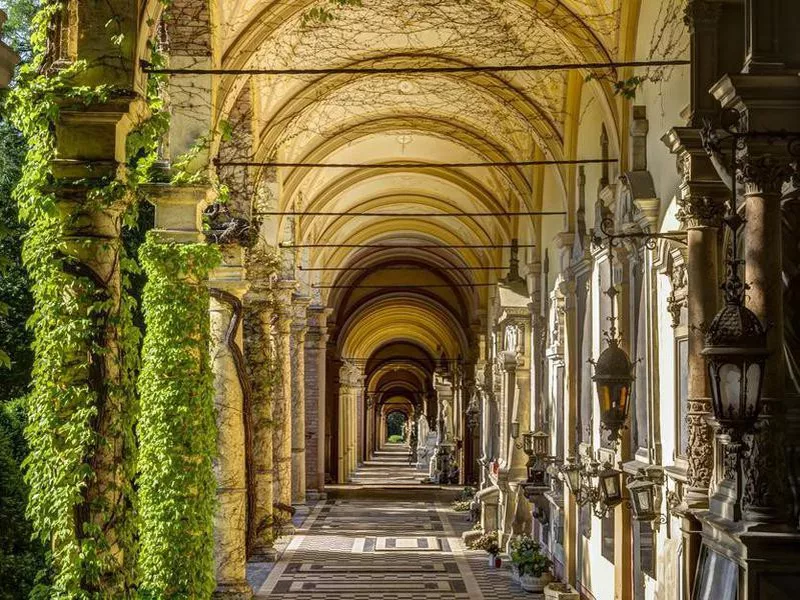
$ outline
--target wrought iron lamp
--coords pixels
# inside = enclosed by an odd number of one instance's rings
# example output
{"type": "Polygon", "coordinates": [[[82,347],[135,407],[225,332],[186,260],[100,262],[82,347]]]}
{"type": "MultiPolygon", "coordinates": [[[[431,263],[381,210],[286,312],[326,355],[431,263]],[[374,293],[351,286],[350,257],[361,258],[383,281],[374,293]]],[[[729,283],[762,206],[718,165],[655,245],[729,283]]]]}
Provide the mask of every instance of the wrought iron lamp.
{"type": "Polygon", "coordinates": [[[529,500],[540,497],[545,493],[551,490],[551,476],[547,465],[552,459],[549,455],[549,442],[550,436],[544,431],[533,432],[529,431],[523,434],[522,448],[528,457],[527,468],[527,479],[523,486],[525,497],[529,500]]]}
{"type": "Polygon", "coordinates": [[[620,346],[620,338],[617,334],[615,299],[618,292],[613,282],[614,273],[612,239],[609,246],[609,264],[611,283],[606,293],[611,301],[610,328],[605,334],[607,346],[596,361],[592,361],[595,368],[593,379],[596,386],[599,403],[601,427],[607,431],[611,442],[616,445],[620,438],[620,431],[625,425],[629,410],[631,385],[633,381],[633,366],[627,354],[620,346]]]}
{"type": "Polygon", "coordinates": [[[724,294],[724,305],[715,316],[705,335],[705,347],[702,353],[706,360],[710,387],[713,415],[712,425],[723,438],[727,437],[724,480],[734,483],[734,491],[732,518],[737,521],[741,516],[741,503],[744,479],[741,469],[744,436],[754,431],[761,408],[761,398],[766,362],[768,355],[766,329],[755,314],[745,306],[744,295],[749,286],[739,277],[739,267],[744,261],[738,258],[738,233],[744,222],[737,209],[737,161],[736,152],[740,135],[734,134],[731,155],[731,195],[724,223],[730,232],[731,240],[726,261],[726,278],[721,287],[724,294]]]}
{"type": "Polygon", "coordinates": [[[727,265],[727,277],[722,287],[726,303],[714,318],[705,335],[705,347],[702,353],[706,360],[710,384],[714,419],[721,433],[730,436],[732,441],[738,443],[743,435],[753,430],[761,408],[761,394],[766,360],[769,355],[766,345],[766,330],[754,313],[744,306],[744,294],[748,286],[739,278],[739,266],[743,261],[737,258],[738,250],[737,233],[744,221],[735,210],[735,200],[732,199],[729,213],[725,219],[725,224],[730,230],[732,238],[727,265]]]}
{"type": "Polygon", "coordinates": [[[627,487],[630,497],[628,504],[632,512],[632,518],[637,521],[666,524],[667,516],[660,513],[660,487],[664,482],[663,471],[653,472],[642,468],[638,473],[628,478],[627,487]]]}
{"type": "Polygon", "coordinates": [[[622,492],[622,487],[621,472],[612,468],[610,464],[606,463],[598,473],[598,486],[601,502],[606,509],[610,509],[615,507],[623,501],[622,492]]]}
{"type": "MultiPolygon", "coordinates": [[[[643,240],[648,247],[653,249],[657,240],[661,239],[683,244],[687,244],[687,234],[684,230],[661,233],[639,232],[613,233],[613,220],[607,217],[600,222],[600,230],[608,243],[611,284],[606,293],[611,300],[610,328],[605,334],[607,346],[598,359],[594,361],[595,371],[593,378],[599,399],[601,427],[609,432],[609,440],[616,445],[620,438],[620,430],[624,428],[629,413],[631,387],[633,380],[633,365],[627,354],[620,346],[621,339],[616,329],[616,309],[615,298],[618,293],[613,282],[614,274],[613,260],[614,256],[613,248],[618,245],[619,240],[643,240]]],[[[593,235],[593,244],[601,245],[600,236],[593,235]]]]}
{"type": "Polygon", "coordinates": [[[580,460],[570,455],[567,461],[560,469],[563,480],[579,507],[591,503],[593,512],[597,517],[602,518],[623,501],[621,472],[613,468],[609,462],[601,463],[593,458],[588,464],[582,464],[580,460]]]}

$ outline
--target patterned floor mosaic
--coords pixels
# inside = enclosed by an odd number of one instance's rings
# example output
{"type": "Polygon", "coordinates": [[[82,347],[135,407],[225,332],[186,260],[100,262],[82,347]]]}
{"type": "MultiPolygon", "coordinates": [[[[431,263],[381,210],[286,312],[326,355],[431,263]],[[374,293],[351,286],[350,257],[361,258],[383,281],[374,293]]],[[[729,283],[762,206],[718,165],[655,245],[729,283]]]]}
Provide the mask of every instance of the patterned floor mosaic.
{"type": "Polygon", "coordinates": [[[312,508],[296,535],[292,538],[280,559],[258,583],[256,597],[280,600],[501,600],[537,597],[525,593],[512,583],[507,569],[493,570],[488,567],[486,555],[481,552],[465,550],[459,535],[471,525],[464,520],[464,515],[430,501],[369,500],[325,500],[312,508]]]}

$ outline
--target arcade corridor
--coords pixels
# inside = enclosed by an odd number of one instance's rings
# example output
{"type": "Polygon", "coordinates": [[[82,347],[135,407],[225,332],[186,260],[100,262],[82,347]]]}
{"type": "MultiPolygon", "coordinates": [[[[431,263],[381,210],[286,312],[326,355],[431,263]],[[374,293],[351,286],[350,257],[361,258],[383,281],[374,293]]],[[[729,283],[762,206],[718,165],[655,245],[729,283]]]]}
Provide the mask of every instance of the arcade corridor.
{"type": "Polygon", "coordinates": [[[386,493],[362,491],[355,495],[322,501],[312,507],[280,559],[266,577],[266,565],[250,565],[248,578],[258,598],[284,600],[499,600],[530,597],[511,581],[509,569],[490,570],[484,551],[466,550],[460,534],[471,526],[462,513],[456,513],[448,505],[453,493],[417,489],[400,493],[386,493]]]}

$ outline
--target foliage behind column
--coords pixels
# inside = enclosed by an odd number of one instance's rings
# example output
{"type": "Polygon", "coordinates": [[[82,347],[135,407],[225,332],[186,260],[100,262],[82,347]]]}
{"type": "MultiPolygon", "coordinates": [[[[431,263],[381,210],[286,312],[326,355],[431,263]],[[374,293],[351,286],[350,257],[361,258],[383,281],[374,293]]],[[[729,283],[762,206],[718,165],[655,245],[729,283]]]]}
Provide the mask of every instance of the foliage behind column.
{"type": "Polygon", "coordinates": [[[139,124],[128,139],[127,177],[118,179],[116,171],[90,173],[84,179],[58,179],[52,168],[58,142],[54,134],[62,106],[83,107],[108,102],[119,92],[108,85],[88,86],[74,82],[90,65],[81,60],[59,70],[45,68],[47,35],[64,7],[58,2],[45,2],[32,22],[31,59],[20,70],[9,104],[15,126],[21,131],[28,148],[20,182],[14,192],[21,218],[28,227],[22,258],[30,277],[35,309],[29,323],[33,336],[34,361],[28,407],[26,478],[30,491],[27,513],[37,537],[51,549],[52,585],[48,595],[53,598],[126,598],[134,594],[135,534],[135,496],[132,484],[135,471],[136,447],[133,432],[138,408],[135,385],[140,335],[131,318],[135,301],[129,292],[130,274],[138,268],[127,256],[120,239],[109,239],[103,246],[82,232],[82,224],[106,213],[102,218],[118,218],[123,227],[135,227],[137,213],[135,199],[137,186],[148,177],[166,121],[160,106],[151,104],[152,116],[139,124]],[[83,256],[93,257],[98,248],[109,253],[109,281],[84,261],[83,256]],[[64,210],[65,195],[77,203],[64,210]],[[115,377],[105,372],[105,365],[114,365],[115,377]]]}
{"type": "MultiPolygon", "coordinates": [[[[32,37],[33,61],[23,67],[10,104],[15,125],[20,129],[28,145],[25,166],[15,193],[21,217],[29,226],[22,257],[30,276],[35,309],[29,323],[33,333],[35,358],[32,389],[29,399],[29,422],[26,433],[30,447],[25,478],[31,489],[27,511],[37,536],[51,548],[53,571],[51,597],[87,598],[127,597],[132,586],[132,568],[125,568],[135,557],[132,480],[136,453],[132,432],[136,404],[133,381],[137,360],[138,332],[130,320],[131,302],[123,287],[121,296],[74,255],[92,249],[92,241],[76,236],[66,243],[76,229],[76,214],[61,214],[55,190],[72,185],[82,198],[81,212],[85,215],[123,205],[128,189],[113,176],[84,179],[79,186],[56,180],[51,167],[55,154],[54,128],[62,101],[77,106],[105,102],[113,92],[108,86],[74,87],[70,80],[86,66],[79,62],[57,73],[42,74],[41,69],[48,26],[60,11],[60,5],[51,2],[36,15],[32,37]],[[103,478],[103,488],[98,487],[98,457],[111,451],[121,458],[103,478]],[[119,367],[119,376],[110,381],[102,373],[103,360],[113,360],[119,367]],[[110,343],[116,357],[105,358],[110,343]],[[100,422],[105,424],[104,436],[97,428],[100,422]]],[[[119,262],[126,262],[123,249],[110,240],[110,248],[119,262]]]]}
{"type": "Polygon", "coordinates": [[[140,449],[139,503],[142,522],[139,563],[142,598],[209,598],[214,589],[213,548],[213,522],[216,485],[212,464],[216,449],[216,429],[213,400],[214,392],[209,352],[209,293],[205,284],[209,271],[220,260],[216,247],[196,244],[159,243],[153,234],[149,234],[138,255],[148,277],[143,300],[146,327],[140,380],[141,414],[139,427],[140,449]]]}

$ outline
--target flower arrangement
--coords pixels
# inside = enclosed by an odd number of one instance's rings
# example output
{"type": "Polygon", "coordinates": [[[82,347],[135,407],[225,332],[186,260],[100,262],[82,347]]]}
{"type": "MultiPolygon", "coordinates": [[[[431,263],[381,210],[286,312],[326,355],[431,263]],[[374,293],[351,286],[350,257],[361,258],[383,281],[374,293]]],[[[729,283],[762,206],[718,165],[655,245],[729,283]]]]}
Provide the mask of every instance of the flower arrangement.
{"type": "Polygon", "coordinates": [[[541,552],[540,544],[527,535],[523,535],[512,540],[510,544],[510,555],[512,563],[517,569],[520,576],[529,575],[538,578],[549,572],[552,562],[546,555],[541,552]]]}
{"type": "Polygon", "coordinates": [[[474,549],[478,549],[483,550],[494,557],[500,553],[500,548],[497,531],[492,531],[481,536],[470,546],[474,549]]]}

